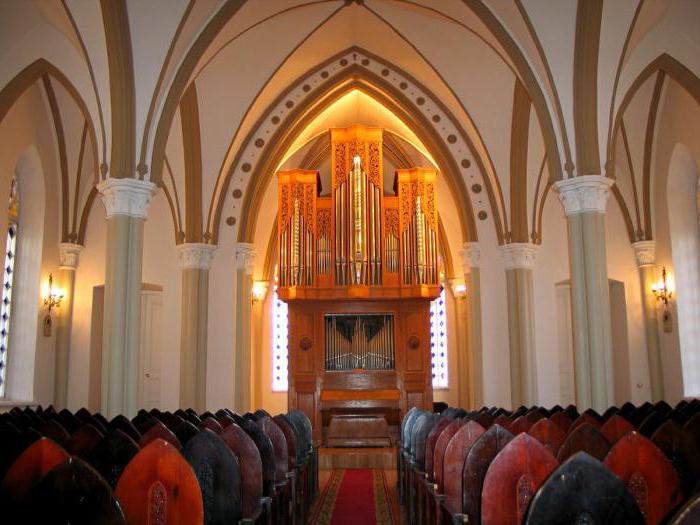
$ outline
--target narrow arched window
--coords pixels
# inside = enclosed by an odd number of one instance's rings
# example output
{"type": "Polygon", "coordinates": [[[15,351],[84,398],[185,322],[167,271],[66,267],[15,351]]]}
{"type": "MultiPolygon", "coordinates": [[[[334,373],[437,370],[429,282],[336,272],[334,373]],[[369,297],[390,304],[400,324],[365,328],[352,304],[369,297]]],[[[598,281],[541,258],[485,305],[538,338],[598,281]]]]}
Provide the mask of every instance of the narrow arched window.
{"type": "Polygon", "coordinates": [[[272,344],[273,348],[272,365],[272,390],[275,392],[286,392],[288,389],[288,305],[279,299],[276,280],[272,301],[272,344]]]}
{"type": "Polygon", "coordinates": [[[0,305],[0,398],[5,396],[7,377],[7,362],[9,347],[9,337],[11,322],[13,288],[15,268],[19,215],[19,191],[17,179],[13,177],[11,184],[8,213],[5,260],[2,285],[2,301],[0,305]]]}
{"type": "Polygon", "coordinates": [[[440,295],[432,301],[430,306],[431,342],[431,356],[432,382],[433,388],[448,388],[448,367],[447,334],[446,295],[444,284],[440,286],[440,295]]]}

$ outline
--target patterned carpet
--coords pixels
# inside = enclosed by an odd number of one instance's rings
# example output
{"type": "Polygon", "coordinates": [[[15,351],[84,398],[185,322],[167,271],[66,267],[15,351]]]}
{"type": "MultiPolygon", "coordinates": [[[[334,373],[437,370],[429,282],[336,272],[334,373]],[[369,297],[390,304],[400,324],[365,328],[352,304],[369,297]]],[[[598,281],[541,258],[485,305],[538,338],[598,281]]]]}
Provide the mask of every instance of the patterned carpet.
{"type": "Polygon", "coordinates": [[[309,524],[316,525],[394,525],[394,520],[392,514],[390,498],[388,494],[387,481],[383,470],[373,469],[350,469],[333,471],[318,501],[309,524]]]}

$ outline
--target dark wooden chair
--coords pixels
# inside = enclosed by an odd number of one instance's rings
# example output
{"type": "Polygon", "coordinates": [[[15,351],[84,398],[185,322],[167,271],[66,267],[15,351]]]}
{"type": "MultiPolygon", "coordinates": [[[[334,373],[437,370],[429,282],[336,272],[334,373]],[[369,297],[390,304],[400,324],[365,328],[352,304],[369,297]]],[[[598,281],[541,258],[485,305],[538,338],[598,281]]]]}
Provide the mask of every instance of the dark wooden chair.
{"type": "Polygon", "coordinates": [[[530,429],[533,424],[533,422],[524,415],[519,417],[512,422],[509,427],[509,431],[514,435],[526,432],[530,429]]]}
{"type": "MultiPolygon", "coordinates": [[[[178,439],[172,431],[161,422],[158,422],[149,429],[139,440],[139,445],[142,449],[144,448],[153,441],[157,439],[163,439],[173,446],[178,450],[182,450],[182,446],[178,439]]],[[[185,423],[182,419],[180,423],[185,423]]]]}
{"type": "Polygon", "coordinates": [[[491,463],[497,455],[514,437],[510,432],[499,425],[493,425],[474,442],[466,457],[462,473],[463,492],[462,497],[462,512],[465,516],[468,523],[479,523],[481,514],[481,497],[484,479],[491,463]]]}
{"type": "Polygon", "coordinates": [[[68,410],[63,408],[58,414],[59,420],[61,424],[66,430],[70,434],[74,433],[82,424],[81,420],[68,410]]]}
{"type": "Polygon", "coordinates": [[[126,519],[112,489],[104,478],[86,462],[77,457],[73,457],[56,466],[34,487],[28,498],[28,523],[49,523],[59,525],[127,525],[126,519]]]}
{"type": "Polygon", "coordinates": [[[444,459],[445,453],[450,441],[452,438],[460,428],[467,424],[467,421],[463,420],[455,420],[446,427],[438,439],[435,446],[433,464],[434,468],[433,477],[436,485],[435,489],[437,494],[444,494],[444,459]]]}
{"type": "Polygon", "coordinates": [[[52,419],[37,429],[41,434],[63,447],[67,443],[70,438],[70,434],[68,432],[59,421],[58,419],[52,419]]]}
{"type": "Polygon", "coordinates": [[[625,435],[635,430],[634,426],[625,418],[616,414],[609,418],[601,428],[601,432],[612,446],[621,438],[625,435]]]}
{"type": "Polygon", "coordinates": [[[602,415],[602,420],[604,425],[612,416],[617,414],[619,412],[619,408],[615,406],[610,406],[602,415]]]}
{"type": "Polygon", "coordinates": [[[189,440],[196,436],[200,431],[194,424],[189,421],[184,420],[176,427],[174,433],[181,445],[185,446],[189,440]]]}
{"type": "Polygon", "coordinates": [[[496,417],[496,418],[493,423],[493,425],[498,425],[507,430],[513,422],[506,414],[501,414],[496,417]]]}
{"type": "Polygon", "coordinates": [[[242,516],[242,487],[241,472],[237,458],[223,440],[213,431],[205,429],[189,440],[182,450],[182,455],[191,466],[199,483],[202,495],[205,525],[225,525],[238,523],[242,516]]]}
{"type": "Polygon", "coordinates": [[[170,525],[202,525],[204,519],[202,497],[198,481],[191,467],[174,446],[162,439],[155,439],[139,452],[126,467],[119,480],[115,492],[130,525],[150,525],[154,523],[166,523],[170,525]]]}
{"type": "Polygon", "coordinates": [[[139,443],[142,437],[141,433],[140,433],[129,419],[124,416],[120,414],[114,417],[109,423],[110,428],[118,429],[125,433],[135,441],[139,443]]]}
{"type": "Polygon", "coordinates": [[[587,453],[600,461],[604,459],[610,448],[610,444],[600,431],[587,423],[582,423],[569,433],[566,439],[559,450],[557,457],[558,461],[562,463],[575,454],[582,451],[587,453]]]}
{"type": "Polygon", "coordinates": [[[269,503],[264,510],[263,492],[262,461],[258,448],[250,436],[237,424],[233,423],[225,428],[220,437],[237,457],[241,471],[242,483],[242,517],[256,523],[266,509],[269,514],[269,503]]]}
{"type": "Polygon", "coordinates": [[[685,504],[682,507],[670,521],[668,525],[697,525],[700,521],[700,493],[698,493],[685,504]]]}
{"type": "Polygon", "coordinates": [[[51,469],[68,460],[69,456],[65,450],[49,438],[41,438],[28,447],[21,453],[8,470],[0,484],[0,505],[3,517],[9,523],[21,523],[25,522],[28,501],[28,497],[31,491],[51,469]]]}
{"type": "Polygon", "coordinates": [[[485,476],[482,493],[481,522],[484,525],[494,525],[521,524],[531,499],[550,474],[557,468],[558,463],[554,456],[539,441],[524,432],[513,438],[492,461],[485,476]]]}
{"type": "Polygon", "coordinates": [[[104,437],[103,433],[90,423],[83,423],[71,436],[65,445],[66,451],[73,455],[79,456],[85,460],[89,454],[104,437]]]}
{"type": "Polygon", "coordinates": [[[570,414],[562,410],[555,413],[548,419],[561,428],[565,433],[569,431],[569,429],[573,423],[570,414]]]}
{"type": "Polygon", "coordinates": [[[653,405],[649,402],[645,402],[634,410],[629,416],[630,421],[637,429],[644,420],[654,409],[653,405]]]}
{"type": "Polygon", "coordinates": [[[638,427],[638,432],[647,438],[651,438],[655,431],[664,423],[668,420],[668,412],[664,412],[655,410],[649,414],[638,427]]]}
{"type": "Polygon", "coordinates": [[[135,455],[139,452],[140,448],[136,442],[124,432],[118,429],[112,429],[96,446],[87,456],[87,461],[99,472],[112,488],[115,488],[120,477],[127,465],[135,455]]]}
{"type": "Polygon", "coordinates": [[[450,516],[462,513],[463,476],[462,476],[464,464],[468,453],[474,443],[485,431],[481,425],[473,421],[469,421],[466,425],[462,426],[454,435],[450,441],[445,452],[444,459],[444,508],[450,516]]]}
{"type": "Polygon", "coordinates": [[[555,457],[566,438],[565,432],[557,425],[549,419],[540,419],[529,429],[528,433],[543,444],[555,457]]]}
{"type": "Polygon", "coordinates": [[[601,419],[594,417],[591,413],[583,412],[577,419],[573,421],[572,425],[568,428],[567,434],[569,434],[576,430],[578,427],[584,424],[587,424],[599,430],[602,426],[601,419]]]}
{"type": "Polygon", "coordinates": [[[700,476],[700,450],[692,434],[673,421],[669,420],[659,427],[652,437],[653,443],[661,449],[680,475],[685,494],[692,494],[700,476]]]}
{"type": "Polygon", "coordinates": [[[622,482],[596,459],[583,452],[579,452],[554,471],[533,497],[525,521],[526,525],[612,524],[643,525],[644,520],[634,500],[622,482]]]}
{"type": "Polygon", "coordinates": [[[206,417],[197,427],[201,430],[208,429],[217,434],[221,433],[223,428],[219,422],[213,417],[206,417]]]}
{"type": "Polygon", "coordinates": [[[141,435],[145,434],[158,420],[154,417],[144,411],[142,411],[134,417],[131,421],[141,435]]]}
{"type": "Polygon", "coordinates": [[[671,464],[662,451],[647,438],[636,432],[631,432],[619,439],[610,451],[605,459],[604,463],[626,486],[635,499],[648,525],[656,525],[662,522],[682,500],[682,491],[679,477],[671,464]]]}

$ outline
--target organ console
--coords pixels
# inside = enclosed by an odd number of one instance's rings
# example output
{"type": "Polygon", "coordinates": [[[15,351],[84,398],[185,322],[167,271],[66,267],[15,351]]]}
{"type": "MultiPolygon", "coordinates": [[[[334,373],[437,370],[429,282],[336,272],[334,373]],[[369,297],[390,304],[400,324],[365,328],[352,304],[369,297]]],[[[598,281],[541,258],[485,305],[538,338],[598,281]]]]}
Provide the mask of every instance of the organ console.
{"type": "Polygon", "coordinates": [[[289,409],[301,408],[312,421],[317,439],[326,438],[336,444],[370,445],[395,437],[399,419],[411,406],[429,408],[432,403],[429,302],[439,295],[439,264],[435,170],[420,167],[396,170],[392,187],[386,188],[383,168],[382,129],[358,125],[330,130],[331,160],[329,192],[323,195],[320,172],[297,169],[278,172],[278,296],[289,304],[289,409]],[[340,427],[354,436],[325,435],[340,427]],[[380,427],[389,429],[390,436],[372,436],[380,427]]]}

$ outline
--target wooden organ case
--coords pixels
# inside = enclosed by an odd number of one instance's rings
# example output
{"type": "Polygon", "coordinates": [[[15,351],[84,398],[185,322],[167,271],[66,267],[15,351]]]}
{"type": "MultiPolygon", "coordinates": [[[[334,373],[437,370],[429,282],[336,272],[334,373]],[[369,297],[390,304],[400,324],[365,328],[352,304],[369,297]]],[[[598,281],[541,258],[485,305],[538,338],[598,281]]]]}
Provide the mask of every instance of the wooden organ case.
{"type": "Polygon", "coordinates": [[[298,170],[278,171],[278,295],[289,305],[289,409],[302,409],[312,421],[316,438],[332,446],[384,446],[396,439],[399,420],[411,406],[432,407],[430,319],[430,301],[439,295],[438,245],[435,170],[420,168],[396,171],[390,196],[384,189],[382,129],[357,126],[330,130],[331,152],[330,195],[321,196],[318,171],[298,170]]]}

